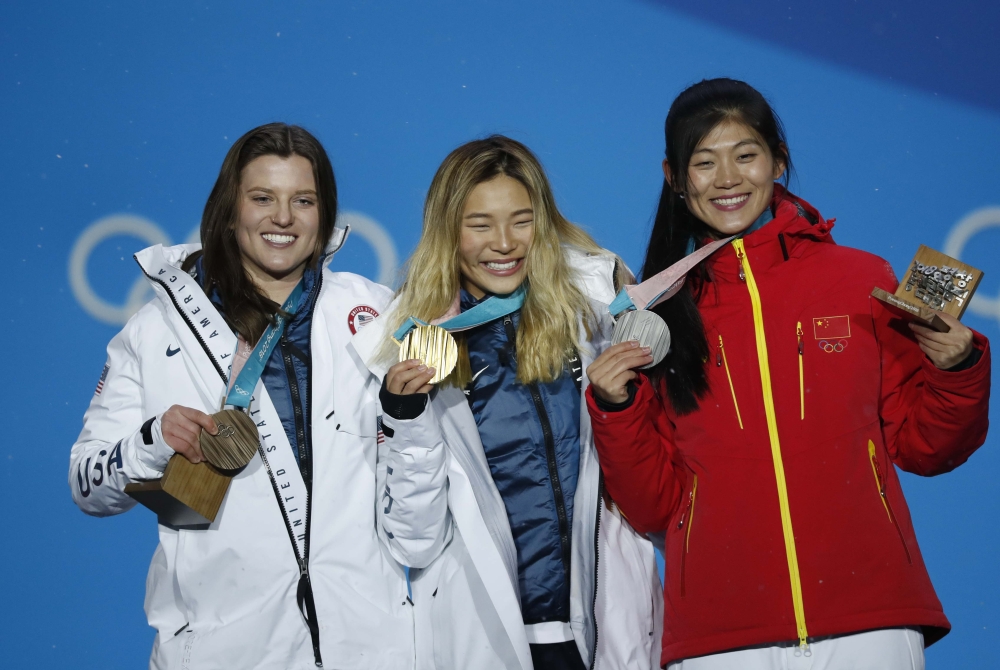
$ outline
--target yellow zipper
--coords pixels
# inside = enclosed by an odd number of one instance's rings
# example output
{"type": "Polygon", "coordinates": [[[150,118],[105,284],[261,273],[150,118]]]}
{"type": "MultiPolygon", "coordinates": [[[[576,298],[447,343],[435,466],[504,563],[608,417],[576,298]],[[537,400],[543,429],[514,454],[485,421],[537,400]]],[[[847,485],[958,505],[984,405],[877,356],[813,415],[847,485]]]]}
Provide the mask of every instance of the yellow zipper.
{"type": "Polygon", "coordinates": [[[687,507],[678,524],[678,529],[682,529],[687,521],[687,528],[685,531],[684,547],[682,553],[680,571],[680,594],[682,598],[686,596],[686,556],[689,551],[691,529],[693,525],[694,508],[696,499],[698,480],[697,475],[694,475],[692,488],[689,494],[689,501],[687,507]]]}
{"type": "Polygon", "coordinates": [[[804,382],[803,359],[804,353],[802,323],[797,321],[796,331],[798,344],[798,365],[799,375],[800,397],[800,420],[804,420],[805,407],[804,402],[804,382]]]}
{"type": "Polygon", "coordinates": [[[805,616],[802,588],[782,457],[776,419],[760,296],[750,265],[746,257],[743,239],[736,239],[732,243],[740,263],[740,273],[747,285],[751,300],[764,406],[776,479],[781,520],[788,565],[796,626],[800,647],[808,646],[808,633],[805,616]]]}
{"type": "Polygon", "coordinates": [[[888,501],[885,480],[883,476],[877,459],[876,448],[872,440],[868,440],[868,449],[869,457],[879,494],[890,521],[895,528],[902,544],[909,564],[912,564],[912,557],[906,544],[905,537],[888,501]]]}
{"type": "Polygon", "coordinates": [[[728,365],[725,353],[722,336],[719,333],[718,341],[717,365],[724,365],[732,396],[737,417],[741,431],[743,426],[734,386],[728,365]]]}

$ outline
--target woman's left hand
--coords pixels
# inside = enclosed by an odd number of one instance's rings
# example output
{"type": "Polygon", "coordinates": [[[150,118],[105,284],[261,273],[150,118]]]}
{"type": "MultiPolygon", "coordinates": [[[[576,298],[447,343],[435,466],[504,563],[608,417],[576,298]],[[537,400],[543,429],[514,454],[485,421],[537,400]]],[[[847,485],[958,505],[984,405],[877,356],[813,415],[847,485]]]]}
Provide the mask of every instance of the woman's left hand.
{"type": "Polygon", "coordinates": [[[937,312],[938,316],[950,326],[950,332],[942,333],[910,321],[909,326],[915,337],[920,348],[938,369],[948,369],[964,361],[973,350],[973,332],[954,317],[942,312],[937,312]]]}

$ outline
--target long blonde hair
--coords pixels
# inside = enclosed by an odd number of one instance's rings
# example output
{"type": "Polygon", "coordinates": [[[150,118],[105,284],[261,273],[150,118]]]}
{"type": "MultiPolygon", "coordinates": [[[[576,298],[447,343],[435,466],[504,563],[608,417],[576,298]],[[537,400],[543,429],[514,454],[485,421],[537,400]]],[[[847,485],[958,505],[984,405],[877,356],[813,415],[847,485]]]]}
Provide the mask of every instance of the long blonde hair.
{"type": "MultiPolygon", "coordinates": [[[[410,315],[429,322],[449,310],[461,285],[459,250],[462,217],[467,199],[477,185],[502,175],[518,180],[528,192],[534,212],[533,238],[525,259],[527,291],[516,339],[518,362],[517,379],[523,383],[552,381],[559,376],[577,344],[581,317],[589,337],[591,313],[587,298],[574,283],[561,246],[570,245],[588,253],[607,254],[584,230],[566,220],[557,209],[549,183],[538,160],[526,146],[505,136],[495,135],[485,139],[469,142],[452,151],[440,166],[432,182],[425,202],[421,240],[407,263],[405,280],[398,293],[397,308],[388,317],[388,333],[392,334],[410,315]]],[[[464,388],[471,380],[470,364],[464,335],[455,333],[459,348],[458,365],[445,382],[464,388]]],[[[388,337],[382,354],[388,358],[396,354],[396,344],[388,337]]]]}

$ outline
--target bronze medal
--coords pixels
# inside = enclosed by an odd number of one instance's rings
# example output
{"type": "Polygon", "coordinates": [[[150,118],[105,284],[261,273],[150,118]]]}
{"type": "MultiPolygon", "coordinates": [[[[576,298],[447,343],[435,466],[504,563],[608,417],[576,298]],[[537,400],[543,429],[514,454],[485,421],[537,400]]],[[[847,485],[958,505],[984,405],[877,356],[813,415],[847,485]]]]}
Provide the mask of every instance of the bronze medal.
{"type": "Polygon", "coordinates": [[[417,325],[405,335],[400,343],[399,360],[419,359],[424,365],[435,368],[435,375],[429,382],[435,385],[451,374],[457,364],[458,352],[457,344],[453,336],[443,328],[433,325],[417,325]]]}
{"type": "Polygon", "coordinates": [[[259,435],[254,421],[244,412],[238,409],[226,409],[211,415],[218,427],[218,432],[213,436],[203,429],[200,436],[200,448],[208,462],[222,470],[236,470],[248,464],[257,452],[259,444],[259,435]]]}
{"type": "Polygon", "coordinates": [[[665,322],[656,313],[646,310],[630,310],[620,315],[615,323],[611,341],[612,345],[636,339],[642,346],[650,348],[653,362],[638,369],[648,369],[660,363],[669,351],[671,342],[670,332],[665,322]]]}

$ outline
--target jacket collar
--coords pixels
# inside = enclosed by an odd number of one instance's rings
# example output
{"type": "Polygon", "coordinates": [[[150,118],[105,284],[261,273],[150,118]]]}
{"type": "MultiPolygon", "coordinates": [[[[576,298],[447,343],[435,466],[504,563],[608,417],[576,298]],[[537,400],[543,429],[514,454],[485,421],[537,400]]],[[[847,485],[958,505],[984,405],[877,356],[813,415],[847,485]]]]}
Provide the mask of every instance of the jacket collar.
{"type": "MultiPolygon", "coordinates": [[[[742,238],[747,256],[756,271],[763,271],[791,259],[802,256],[808,247],[815,243],[835,243],[830,233],[835,219],[824,220],[817,210],[806,201],[792,194],[779,184],[775,184],[771,207],[774,217],[770,222],[742,238]]],[[[739,262],[733,249],[721,249],[707,261],[707,266],[713,278],[725,281],[739,281],[739,262]]]]}

